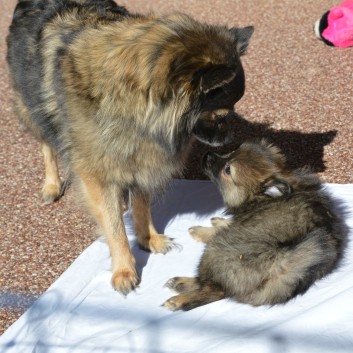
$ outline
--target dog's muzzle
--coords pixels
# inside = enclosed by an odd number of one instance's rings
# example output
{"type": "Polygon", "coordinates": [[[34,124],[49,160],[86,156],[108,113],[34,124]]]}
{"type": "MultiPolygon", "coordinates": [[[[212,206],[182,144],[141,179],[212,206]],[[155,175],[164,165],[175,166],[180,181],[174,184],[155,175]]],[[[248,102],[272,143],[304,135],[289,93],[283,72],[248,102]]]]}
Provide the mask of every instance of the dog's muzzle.
{"type": "Polygon", "coordinates": [[[198,140],[206,144],[216,147],[222,146],[226,144],[231,143],[234,138],[234,130],[233,125],[235,120],[239,117],[234,111],[228,110],[218,110],[220,111],[206,112],[201,115],[200,119],[196,123],[193,132],[198,140]]]}

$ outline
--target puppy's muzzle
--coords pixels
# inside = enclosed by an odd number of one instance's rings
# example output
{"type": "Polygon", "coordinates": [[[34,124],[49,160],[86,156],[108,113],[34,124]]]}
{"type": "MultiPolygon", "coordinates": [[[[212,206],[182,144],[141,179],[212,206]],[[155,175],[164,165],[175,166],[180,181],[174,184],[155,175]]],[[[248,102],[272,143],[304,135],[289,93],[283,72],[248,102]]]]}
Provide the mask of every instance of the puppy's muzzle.
{"type": "Polygon", "coordinates": [[[210,168],[215,162],[217,156],[219,156],[215,153],[210,151],[203,156],[202,163],[202,168],[205,170],[210,169],[210,168]]]}
{"type": "Polygon", "coordinates": [[[202,161],[202,168],[205,174],[209,176],[212,180],[218,179],[219,175],[221,171],[225,166],[228,163],[232,160],[232,157],[234,153],[233,151],[229,153],[221,155],[216,153],[212,151],[209,151],[203,156],[202,161]]]}
{"type": "Polygon", "coordinates": [[[222,159],[222,156],[214,152],[208,152],[203,156],[202,163],[202,168],[205,174],[209,176],[212,180],[217,179],[218,176],[220,171],[224,166],[226,162],[226,161],[222,159]]]}

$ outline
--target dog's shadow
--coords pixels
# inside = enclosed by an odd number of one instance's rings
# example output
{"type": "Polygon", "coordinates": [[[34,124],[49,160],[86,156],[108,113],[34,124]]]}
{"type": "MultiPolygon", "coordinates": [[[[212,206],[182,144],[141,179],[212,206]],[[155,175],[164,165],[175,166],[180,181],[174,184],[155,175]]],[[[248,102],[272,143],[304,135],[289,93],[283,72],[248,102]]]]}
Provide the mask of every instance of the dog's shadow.
{"type": "MultiPolygon", "coordinates": [[[[292,169],[307,167],[313,172],[317,173],[325,171],[324,154],[324,147],[332,142],[337,134],[337,131],[315,132],[305,133],[298,131],[272,129],[269,124],[255,123],[250,122],[240,116],[232,123],[232,128],[234,135],[234,143],[228,145],[214,150],[219,153],[227,153],[235,149],[245,141],[251,141],[264,139],[269,142],[279,147],[286,158],[288,167],[292,169]]],[[[188,212],[192,212],[200,216],[211,213],[223,206],[222,199],[218,191],[215,186],[207,186],[200,184],[188,185],[184,184],[182,187],[174,185],[174,190],[170,190],[167,195],[163,198],[163,205],[159,208],[154,210],[154,219],[159,231],[163,232],[168,222],[179,214],[183,214],[188,212]],[[181,198],[189,198],[183,204],[182,208],[178,207],[169,207],[167,203],[174,203],[181,198]],[[206,193],[213,195],[208,195],[207,200],[200,196],[206,193]],[[169,211],[168,215],[164,214],[169,211]]],[[[208,180],[208,177],[203,173],[201,163],[203,155],[211,148],[199,142],[195,142],[186,164],[186,169],[183,175],[184,179],[199,180],[208,180]]]]}
{"type": "MultiPolygon", "coordinates": [[[[304,133],[299,131],[283,130],[276,130],[271,128],[270,124],[254,123],[250,122],[239,116],[237,120],[232,123],[232,129],[234,136],[234,143],[228,145],[214,150],[219,153],[227,153],[237,148],[243,141],[266,139],[269,143],[273,143],[281,149],[286,158],[288,167],[294,169],[305,167],[309,167],[314,173],[322,172],[326,169],[323,158],[324,156],[324,147],[332,142],[337,134],[337,131],[304,133]]],[[[198,142],[195,142],[194,148],[187,161],[186,169],[184,175],[185,179],[207,179],[202,170],[200,162],[204,153],[211,148],[198,142]]]]}

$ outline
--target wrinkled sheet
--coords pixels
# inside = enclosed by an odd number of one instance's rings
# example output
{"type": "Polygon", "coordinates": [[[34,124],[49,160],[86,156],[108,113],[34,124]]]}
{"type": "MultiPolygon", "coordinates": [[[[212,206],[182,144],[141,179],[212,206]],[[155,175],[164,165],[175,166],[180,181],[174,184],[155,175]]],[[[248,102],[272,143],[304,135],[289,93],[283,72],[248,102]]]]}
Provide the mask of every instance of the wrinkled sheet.
{"type": "MultiPolygon", "coordinates": [[[[188,234],[187,229],[193,225],[209,225],[209,219],[222,213],[222,202],[217,190],[210,182],[175,180],[164,196],[160,196],[153,206],[153,213],[157,230],[174,238],[181,247],[165,255],[147,253],[136,247],[130,212],[125,215],[126,227],[137,265],[142,274],[142,282],[137,290],[125,297],[114,291],[110,285],[110,259],[107,244],[100,238],[84,251],[62,275],[0,338],[0,352],[7,353],[118,353],[174,353],[193,352],[198,353],[215,352],[226,353],[247,352],[266,353],[331,352],[353,352],[353,246],[350,240],[343,265],[336,271],[317,283],[304,295],[296,298],[285,305],[256,308],[229,300],[223,300],[186,312],[169,312],[160,305],[174,293],[163,287],[168,279],[176,275],[194,276],[198,261],[202,253],[203,245],[194,241],[188,234]]],[[[348,223],[350,230],[349,239],[353,238],[353,184],[346,185],[328,184],[327,188],[336,196],[344,200],[350,212],[348,223]]]]}

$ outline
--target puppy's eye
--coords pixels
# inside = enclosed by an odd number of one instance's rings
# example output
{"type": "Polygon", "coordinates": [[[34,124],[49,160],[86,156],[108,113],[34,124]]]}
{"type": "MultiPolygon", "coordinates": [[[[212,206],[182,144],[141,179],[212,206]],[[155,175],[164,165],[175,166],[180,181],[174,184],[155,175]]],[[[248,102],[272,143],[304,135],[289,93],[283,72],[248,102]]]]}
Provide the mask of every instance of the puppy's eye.
{"type": "Polygon", "coordinates": [[[229,164],[226,164],[224,168],[224,173],[229,176],[231,175],[231,168],[229,164]]]}

